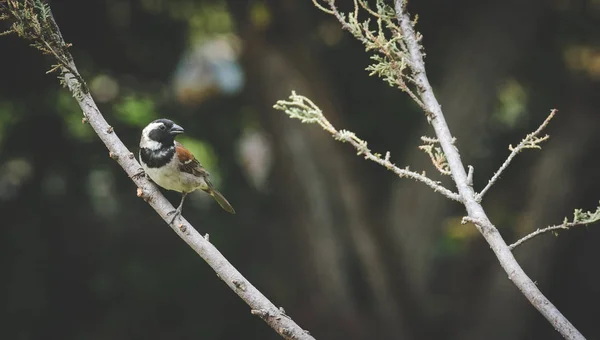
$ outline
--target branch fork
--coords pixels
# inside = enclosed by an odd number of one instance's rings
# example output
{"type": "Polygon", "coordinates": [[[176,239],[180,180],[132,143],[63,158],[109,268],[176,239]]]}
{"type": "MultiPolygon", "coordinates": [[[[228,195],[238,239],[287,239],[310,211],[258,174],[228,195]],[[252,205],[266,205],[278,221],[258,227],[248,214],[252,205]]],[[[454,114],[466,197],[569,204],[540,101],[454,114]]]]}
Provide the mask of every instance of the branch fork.
{"type": "Polygon", "coordinates": [[[514,158],[521,152],[526,149],[541,149],[540,143],[541,143],[549,139],[549,135],[539,137],[539,135],[548,125],[558,111],[557,109],[552,109],[548,116],[540,126],[533,132],[529,134],[515,147],[509,144],[509,149],[511,152],[506,160],[494,174],[482,191],[476,195],[476,200],[480,202],[485,194],[497,181],[502,174],[508,167],[514,158]]]}

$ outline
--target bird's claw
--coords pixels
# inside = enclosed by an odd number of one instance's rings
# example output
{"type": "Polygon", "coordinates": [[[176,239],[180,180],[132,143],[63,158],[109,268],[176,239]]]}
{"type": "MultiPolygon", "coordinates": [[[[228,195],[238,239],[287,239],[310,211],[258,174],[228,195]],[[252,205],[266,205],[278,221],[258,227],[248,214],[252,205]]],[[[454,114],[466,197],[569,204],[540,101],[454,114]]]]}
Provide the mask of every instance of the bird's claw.
{"type": "Polygon", "coordinates": [[[173,215],[172,219],[170,220],[169,224],[173,224],[173,223],[177,217],[181,215],[181,210],[179,209],[177,209],[175,210],[168,213],[167,212],[167,216],[173,215]]]}
{"type": "Polygon", "coordinates": [[[144,170],[142,169],[144,168],[140,168],[138,172],[130,177],[133,179],[139,179],[146,176],[146,174],[144,170]]]}

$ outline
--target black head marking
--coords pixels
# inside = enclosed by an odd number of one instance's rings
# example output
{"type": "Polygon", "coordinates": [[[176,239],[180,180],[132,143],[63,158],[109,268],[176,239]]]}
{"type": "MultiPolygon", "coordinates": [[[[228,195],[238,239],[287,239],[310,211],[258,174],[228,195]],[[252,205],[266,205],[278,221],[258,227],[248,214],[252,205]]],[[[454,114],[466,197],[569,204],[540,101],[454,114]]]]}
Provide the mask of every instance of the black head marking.
{"type": "Polygon", "coordinates": [[[160,124],[155,128],[149,132],[148,137],[152,140],[159,142],[165,146],[169,146],[174,145],[174,136],[169,132],[174,125],[174,124],[171,120],[165,119],[157,119],[150,124],[156,123],[160,124]]]}
{"type": "Polygon", "coordinates": [[[174,156],[175,152],[175,145],[161,150],[152,150],[145,148],[140,148],[140,160],[144,163],[150,168],[158,168],[163,166],[170,162],[174,156]]]}
{"type": "Polygon", "coordinates": [[[159,118],[161,119],[157,119],[151,122],[151,124],[154,123],[160,123],[164,124],[167,128],[171,128],[174,124],[174,122],[168,119],[164,118],[159,118]]]}
{"type": "Polygon", "coordinates": [[[140,143],[140,160],[150,167],[153,168],[160,167],[170,162],[173,158],[175,154],[175,144],[174,139],[176,135],[183,133],[183,128],[168,119],[156,119],[146,127],[143,132],[142,140],[140,143]]]}

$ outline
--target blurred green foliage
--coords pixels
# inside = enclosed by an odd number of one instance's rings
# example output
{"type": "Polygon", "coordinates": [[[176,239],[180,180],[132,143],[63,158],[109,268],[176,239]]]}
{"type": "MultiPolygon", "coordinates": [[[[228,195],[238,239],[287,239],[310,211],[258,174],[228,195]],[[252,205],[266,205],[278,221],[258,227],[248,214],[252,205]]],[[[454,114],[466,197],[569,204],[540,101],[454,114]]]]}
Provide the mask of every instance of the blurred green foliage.
{"type": "Polygon", "coordinates": [[[127,95],[114,105],[115,117],[124,123],[135,127],[142,128],[148,124],[149,122],[159,118],[155,110],[155,104],[152,99],[152,98],[147,95],[127,95]]]}
{"type": "Polygon", "coordinates": [[[514,79],[509,79],[501,86],[498,92],[498,108],[494,115],[494,116],[499,123],[509,128],[515,128],[517,123],[525,118],[524,115],[526,115],[528,105],[527,98],[527,92],[523,86],[519,82],[514,79]]]}
{"type": "Polygon", "coordinates": [[[18,118],[18,114],[17,114],[14,102],[10,101],[0,101],[0,149],[2,146],[3,140],[7,134],[8,131],[18,118]]]}
{"type": "Polygon", "coordinates": [[[87,142],[94,141],[97,137],[94,131],[82,122],[83,117],[80,108],[69,92],[65,91],[59,91],[55,93],[56,103],[56,109],[62,116],[69,132],[74,137],[87,142]]]}

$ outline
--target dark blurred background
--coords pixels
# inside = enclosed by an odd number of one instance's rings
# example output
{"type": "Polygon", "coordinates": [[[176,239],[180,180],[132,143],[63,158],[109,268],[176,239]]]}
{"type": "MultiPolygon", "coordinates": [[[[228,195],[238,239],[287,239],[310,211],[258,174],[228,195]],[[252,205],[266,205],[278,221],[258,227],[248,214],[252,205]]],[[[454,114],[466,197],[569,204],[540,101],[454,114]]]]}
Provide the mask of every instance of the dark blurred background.
{"type": "MultiPolygon", "coordinates": [[[[52,1],[53,12],[78,66],[107,120],[130,149],[136,153],[141,129],[154,118],[169,117],[187,129],[182,140],[210,170],[217,185],[238,211],[233,217],[204,195],[195,193],[186,203],[185,215],[256,286],[318,339],[557,339],[561,338],[512,285],[484,240],[471,225],[460,225],[463,209],[423,185],[396,178],[391,172],[357,157],[350,146],[338,143],[317,126],[304,125],[271,108],[294,89],[314,100],[337,127],[352,130],[368,141],[375,152],[391,151],[394,163],[440,178],[418,146],[420,136],[433,134],[423,115],[407,96],[364,72],[370,60],[364,49],[331,17],[320,12],[307,0],[110,0],[52,1]]],[[[0,38],[0,339],[279,339],[275,333],[249,310],[135,193],[135,187],[88,126],[81,123],[82,114],[68,91],[60,87],[54,74],[44,74],[53,62],[13,35],[0,38]]],[[[541,151],[529,151],[519,156],[484,201],[484,206],[509,243],[537,228],[559,223],[576,208],[595,209],[599,201],[600,145],[600,0],[468,0],[460,1],[422,0],[409,3],[410,12],[419,14],[418,30],[423,34],[429,75],[466,163],[475,166],[475,187],[480,190],[509,153],[506,147],[537,127],[553,107],[561,110],[547,131],[552,136],[541,151]]],[[[588,339],[600,339],[597,307],[600,300],[600,229],[592,226],[536,238],[514,251],[519,261],[539,287],[588,339]]],[[[179,194],[165,193],[176,204],[179,194]]]]}

